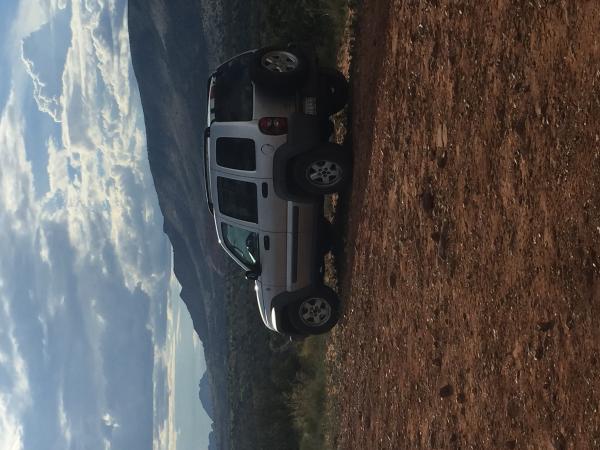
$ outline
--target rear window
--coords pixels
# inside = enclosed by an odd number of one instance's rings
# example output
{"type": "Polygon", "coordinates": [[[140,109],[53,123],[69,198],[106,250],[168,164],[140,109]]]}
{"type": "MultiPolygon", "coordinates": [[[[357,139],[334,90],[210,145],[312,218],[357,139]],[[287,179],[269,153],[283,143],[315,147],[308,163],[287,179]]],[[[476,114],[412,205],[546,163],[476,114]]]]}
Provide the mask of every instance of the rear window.
{"type": "Polygon", "coordinates": [[[217,177],[217,185],[219,209],[223,214],[236,219],[254,223],[258,223],[257,187],[255,183],[248,182],[221,177],[217,177]]]}
{"type": "Polygon", "coordinates": [[[253,116],[253,86],[250,78],[247,61],[243,59],[233,61],[220,68],[216,76],[214,90],[214,108],[215,120],[221,122],[250,121],[253,116]]]}
{"type": "Polygon", "coordinates": [[[256,171],[255,143],[252,139],[220,137],[216,142],[216,161],[219,166],[232,169],[247,171],[256,171]]]}

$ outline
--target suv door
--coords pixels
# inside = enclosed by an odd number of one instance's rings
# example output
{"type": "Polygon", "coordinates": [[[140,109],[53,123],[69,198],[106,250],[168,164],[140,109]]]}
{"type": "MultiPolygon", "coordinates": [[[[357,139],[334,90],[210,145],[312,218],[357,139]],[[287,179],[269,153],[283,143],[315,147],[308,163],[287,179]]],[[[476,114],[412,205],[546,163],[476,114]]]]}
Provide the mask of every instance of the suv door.
{"type": "MultiPolygon", "coordinates": [[[[285,273],[287,269],[286,251],[289,240],[287,235],[288,231],[288,202],[278,197],[275,193],[273,185],[273,155],[276,148],[285,142],[287,136],[271,136],[262,134],[259,130],[257,120],[247,122],[213,122],[210,129],[210,133],[211,161],[212,172],[231,178],[256,184],[258,220],[258,227],[260,231],[260,244],[262,252],[268,255],[275,260],[280,262],[280,266],[271,273],[263,266],[263,283],[275,286],[286,286],[285,273]],[[267,275],[271,281],[266,280],[267,275]]],[[[215,180],[212,185],[217,185],[215,180]]]]}
{"type": "Polygon", "coordinates": [[[265,231],[274,233],[287,231],[287,202],[276,196],[273,185],[273,154],[276,147],[285,141],[285,137],[263,135],[258,129],[258,125],[256,121],[250,122],[239,122],[213,123],[210,130],[210,138],[211,154],[216,156],[210,160],[212,171],[219,171],[232,176],[239,176],[245,179],[252,178],[258,185],[260,214],[261,218],[261,228],[265,231]]]}
{"type": "MultiPolygon", "coordinates": [[[[245,230],[256,231],[259,241],[255,244],[259,254],[261,273],[261,280],[265,285],[274,286],[286,286],[286,232],[271,232],[264,229],[263,224],[263,211],[264,205],[262,196],[260,192],[262,181],[259,179],[232,175],[219,171],[214,171],[211,184],[216,187],[216,196],[212,201],[216,201],[217,217],[223,217],[225,221],[245,230]]],[[[223,229],[218,231],[223,233],[223,229]]]]}
{"type": "MultiPolygon", "coordinates": [[[[276,149],[286,142],[286,135],[273,136],[261,133],[258,126],[258,120],[243,122],[212,122],[210,129],[210,135],[211,147],[216,148],[218,139],[243,140],[245,139],[253,141],[255,145],[256,159],[254,168],[249,170],[244,170],[244,172],[250,172],[252,176],[263,178],[272,178],[273,164],[273,155],[276,149]]],[[[221,165],[222,168],[235,170],[237,167],[225,166],[221,165]]]]}

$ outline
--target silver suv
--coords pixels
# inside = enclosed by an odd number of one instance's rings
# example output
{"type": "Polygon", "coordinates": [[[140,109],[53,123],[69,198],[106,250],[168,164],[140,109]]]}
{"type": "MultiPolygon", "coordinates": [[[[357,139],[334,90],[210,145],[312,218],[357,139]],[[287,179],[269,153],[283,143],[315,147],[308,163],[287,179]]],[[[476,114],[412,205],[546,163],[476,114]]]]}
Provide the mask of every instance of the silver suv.
{"type": "Polygon", "coordinates": [[[246,277],[254,281],[260,314],[265,325],[270,329],[284,334],[300,336],[327,332],[335,325],[339,314],[339,301],[335,292],[322,283],[323,256],[327,248],[324,244],[324,229],[328,224],[323,216],[323,196],[340,190],[349,182],[351,175],[351,156],[337,144],[330,142],[333,127],[328,117],[345,106],[347,94],[347,81],[337,70],[320,68],[313,52],[291,45],[286,47],[271,47],[245,52],[224,63],[208,79],[208,126],[205,131],[205,174],[208,205],[213,216],[219,242],[230,257],[246,271],[246,277]]]}

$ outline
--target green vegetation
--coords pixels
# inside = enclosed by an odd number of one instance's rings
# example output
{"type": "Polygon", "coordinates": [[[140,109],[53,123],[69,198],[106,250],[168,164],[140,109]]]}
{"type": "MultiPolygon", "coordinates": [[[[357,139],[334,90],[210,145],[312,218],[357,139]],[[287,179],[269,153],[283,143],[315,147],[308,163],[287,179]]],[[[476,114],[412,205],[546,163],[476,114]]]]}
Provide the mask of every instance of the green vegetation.
{"type": "Polygon", "coordinates": [[[300,342],[291,343],[284,337],[268,331],[263,325],[256,309],[256,302],[251,284],[239,277],[232,277],[227,284],[225,296],[230,324],[227,368],[227,388],[229,399],[229,437],[230,447],[235,449],[326,450],[326,439],[331,423],[327,412],[326,368],[325,357],[327,336],[314,336],[300,342]]]}
{"type": "Polygon", "coordinates": [[[230,324],[229,331],[229,349],[227,381],[229,397],[229,436],[230,448],[239,449],[271,449],[275,450],[298,449],[299,436],[293,426],[293,416],[286,399],[291,395],[297,372],[300,368],[298,355],[294,347],[285,338],[267,330],[262,323],[257,310],[255,293],[250,282],[236,277],[228,283],[226,295],[227,309],[230,324]]]}
{"type": "Polygon", "coordinates": [[[289,42],[296,42],[312,46],[316,49],[321,60],[331,65],[335,65],[335,59],[340,42],[347,12],[348,0],[301,0],[293,1],[271,0],[222,0],[222,13],[223,38],[222,47],[226,55],[233,55],[248,49],[269,45],[285,44],[289,42]]]}
{"type": "Polygon", "coordinates": [[[326,336],[315,336],[305,340],[299,350],[300,366],[289,402],[294,420],[294,425],[300,436],[299,450],[322,450],[326,448],[326,438],[329,434],[331,417],[327,412],[326,368],[325,359],[327,340],[326,336]]]}
{"type": "Polygon", "coordinates": [[[263,11],[264,30],[261,34],[261,44],[266,45],[273,42],[284,43],[294,41],[304,42],[316,48],[322,61],[335,65],[337,50],[340,44],[346,13],[346,0],[312,0],[284,1],[270,0],[265,2],[270,5],[263,11]]]}

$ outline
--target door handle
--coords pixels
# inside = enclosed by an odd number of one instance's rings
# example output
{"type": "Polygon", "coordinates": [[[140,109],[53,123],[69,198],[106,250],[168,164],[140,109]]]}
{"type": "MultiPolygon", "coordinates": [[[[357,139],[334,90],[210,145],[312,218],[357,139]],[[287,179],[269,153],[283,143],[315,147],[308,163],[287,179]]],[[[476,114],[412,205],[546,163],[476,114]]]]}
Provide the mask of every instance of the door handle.
{"type": "Polygon", "coordinates": [[[262,196],[265,198],[269,197],[268,196],[268,184],[264,182],[263,182],[261,187],[262,191],[262,196]]]}
{"type": "Polygon", "coordinates": [[[269,236],[264,236],[263,239],[263,243],[265,251],[270,249],[270,240],[269,236]]]}

